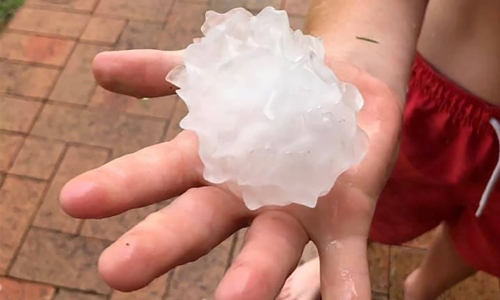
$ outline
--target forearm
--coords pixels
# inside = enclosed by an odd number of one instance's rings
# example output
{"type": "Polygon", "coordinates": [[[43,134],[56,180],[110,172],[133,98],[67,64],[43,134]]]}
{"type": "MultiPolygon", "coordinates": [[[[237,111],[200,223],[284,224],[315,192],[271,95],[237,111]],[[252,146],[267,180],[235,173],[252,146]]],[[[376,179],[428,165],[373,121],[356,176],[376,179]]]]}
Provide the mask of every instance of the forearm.
{"type": "Polygon", "coordinates": [[[307,19],[305,31],[310,34],[323,38],[327,54],[327,59],[337,59],[346,60],[369,73],[384,82],[397,94],[404,98],[418,39],[428,0],[379,0],[375,1],[359,0],[313,0],[307,19]]]}

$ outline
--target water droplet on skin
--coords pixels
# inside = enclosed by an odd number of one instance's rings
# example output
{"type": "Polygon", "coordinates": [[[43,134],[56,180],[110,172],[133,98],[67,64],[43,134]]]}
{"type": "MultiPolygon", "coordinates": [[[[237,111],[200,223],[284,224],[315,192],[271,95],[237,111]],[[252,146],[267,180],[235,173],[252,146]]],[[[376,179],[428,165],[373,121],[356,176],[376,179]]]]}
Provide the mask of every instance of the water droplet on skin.
{"type": "Polygon", "coordinates": [[[323,114],[323,121],[328,123],[332,123],[334,117],[332,113],[330,112],[328,112],[323,114]]]}
{"type": "Polygon", "coordinates": [[[343,244],[342,243],[337,241],[338,240],[334,240],[330,242],[329,242],[327,246],[327,250],[333,247],[333,248],[337,249],[341,249],[343,248],[343,244]]]}
{"type": "Polygon", "coordinates": [[[356,290],[355,285],[353,278],[350,273],[349,270],[342,269],[340,270],[341,274],[341,277],[344,282],[345,286],[345,293],[343,297],[340,299],[345,300],[357,299],[358,294],[356,290]]]}

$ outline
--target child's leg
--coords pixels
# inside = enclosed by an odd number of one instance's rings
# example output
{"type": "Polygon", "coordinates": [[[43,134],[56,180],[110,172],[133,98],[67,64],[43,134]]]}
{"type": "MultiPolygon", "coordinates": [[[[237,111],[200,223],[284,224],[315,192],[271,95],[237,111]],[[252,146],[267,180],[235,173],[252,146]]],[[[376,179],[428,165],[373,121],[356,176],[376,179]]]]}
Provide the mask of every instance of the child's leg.
{"type": "Polygon", "coordinates": [[[409,275],[405,283],[405,300],[433,300],[450,288],[461,281],[477,272],[467,264],[458,253],[452,241],[447,224],[442,223],[436,231],[433,240],[425,257],[419,268],[409,275]]]}

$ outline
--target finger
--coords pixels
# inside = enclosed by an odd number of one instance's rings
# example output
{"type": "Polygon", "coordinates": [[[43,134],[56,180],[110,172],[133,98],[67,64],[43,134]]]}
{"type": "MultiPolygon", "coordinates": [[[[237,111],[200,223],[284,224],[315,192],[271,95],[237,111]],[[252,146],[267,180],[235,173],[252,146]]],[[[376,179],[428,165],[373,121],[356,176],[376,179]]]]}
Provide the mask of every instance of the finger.
{"type": "Polygon", "coordinates": [[[65,212],[74,217],[81,218],[100,218],[112,216],[131,209],[144,206],[174,197],[195,186],[200,186],[202,182],[202,165],[197,152],[198,147],[196,135],[191,132],[182,132],[173,141],[152,146],[112,161],[96,169],[87,172],[69,181],[63,188],[60,195],[61,206],[65,212]]]}
{"type": "Polygon", "coordinates": [[[267,211],[255,218],[247,234],[243,249],[217,289],[216,294],[216,300],[231,300],[235,299],[244,300],[260,299],[265,300],[275,300],[286,279],[297,265],[300,259],[304,247],[308,240],[306,233],[297,220],[285,212],[277,211],[267,211]]]}
{"type": "Polygon", "coordinates": [[[105,282],[114,289],[127,292],[139,289],[146,286],[153,280],[177,266],[193,261],[206,254],[213,248],[236,231],[244,226],[248,212],[242,202],[225,192],[215,187],[203,187],[189,190],[170,205],[159,211],[152,214],[104,251],[99,260],[99,271],[105,282]]]}
{"type": "Polygon", "coordinates": [[[182,51],[137,50],[127,50],[123,51],[103,52],[97,55],[93,62],[93,69],[95,77],[99,84],[106,89],[116,93],[132,96],[139,98],[148,97],[156,97],[174,94],[175,87],[165,80],[166,76],[171,69],[182,62],[182,51]]]}
{"type": "Polygon", "coordinates": [[[332,240],[328,243],[318,245],[321,273],[321,294],[323,300],[348,299],[371,300],[371,290],[366,251],[366,247],[367,243],[366,239],[360,236],[354,236],[338,240],[332,240]]]}

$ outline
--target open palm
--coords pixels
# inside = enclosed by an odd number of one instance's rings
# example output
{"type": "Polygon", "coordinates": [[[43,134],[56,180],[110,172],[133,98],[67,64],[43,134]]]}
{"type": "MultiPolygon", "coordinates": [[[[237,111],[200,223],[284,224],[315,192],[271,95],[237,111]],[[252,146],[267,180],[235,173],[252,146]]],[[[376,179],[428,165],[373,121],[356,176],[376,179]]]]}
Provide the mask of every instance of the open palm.
{"type": "MultiPolygon", "coordinates": [[[[275,299],[284,283],[299,261],[304,247],[312,239],[320,250],[322,299],[339,299],[354,294],[360,299],[370,299],[370,288],[366,255],[366,242],[376,201],[390,173],[393,159],[396,153],[402,114],[401,103],[387,87],[366,73],[347,64],[331,63],[332,68],[342,80],[355,84],[364,96],[366,104],[359,116],[359,124],[370,136],[370,149],[362,163],[341,176],[330,193],[321,199],[315,209],[292,205],[282,208],[265,208],[255,211],[247,210],[242,201],[216,187],[210,186],[203,180],[196,135],[187,131],[182,132],[172,141],[152,146],[118,159],[81,175],[67,183],[61,193],[61,205],[67,213],[78,218],[103,218],[178,196],[174,202],[165,208],[152,214],[120,238],[103,253],[99,262],[100,273],[106,282],[115,289],[126,291],[138,289],[177,266],[194,260],[204,255],[236,231],[250,224],[243,249],[219,286],[216,295],[217,300],[275,299]]],[[[114,92],[140,97],[153,97],[171,94],[175,91],[164,79],[169,70],[182,61],[180,53],[148,50],[101,53],[94,61],[94,71],[97,79],[103,87],[114,92]]]]}

